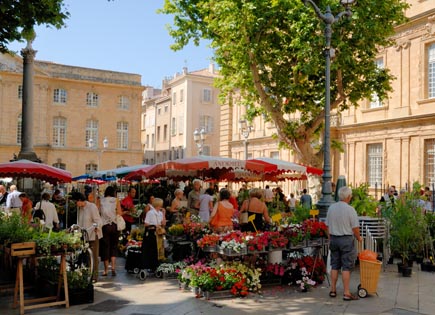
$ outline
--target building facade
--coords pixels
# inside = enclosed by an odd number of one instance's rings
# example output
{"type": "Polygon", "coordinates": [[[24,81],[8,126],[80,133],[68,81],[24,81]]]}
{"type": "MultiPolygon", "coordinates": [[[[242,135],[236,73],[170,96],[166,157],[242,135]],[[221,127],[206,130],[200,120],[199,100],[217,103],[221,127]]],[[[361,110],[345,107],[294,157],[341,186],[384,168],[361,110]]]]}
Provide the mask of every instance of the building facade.
{"type": "Polygon", "coordinates": [[[213,87],[213,81],[217,74],[212,64],[209,68],[197,71],[188,72],[187,68],[171,77],[164,80],[160,95],[155,95],[153,88],[148,88],[150,92],[146,91],[142,106],[142,140],[145,164],[153,164],[175,159],[191,157],[199,154],[200,148],[203,155],[219,155],[220,137],[219,123],[220,119],[220,106],[218,100],[218,90],[213,87]],[[195,143],[194,134],[196,130],[203,130],[203,139],[195,143]]]}
{"type": "Polygon", "coordinates": [[[432,186],[435,182],[435,9],[434,2],[430,0],[409,0],[410,8],[406,13],[410,21],[397,27],[394,46],[381,49],[378,54],[376,62],[378,66],[388,68],[396,78],[392,83],[393,91],[387,98],[381,100],[375,95],[369,100],[362,101],[357,109],[350,109],[341,115],[340,123],[333,131],[338,139],[344,144],[344,153],[336,152],[334,166],[334,179],[338,175],[346,175],[349,184],[368,183],[373,193],[377,191],[379,197],[381,189],[393,184],[397,188],[409,188],[415,180],[426,186],[432,186]]]}
{"type": "MultiPolygon", "coordinates": [[[[70,66],[35,60],[34,67],[33,105],[34,118],[32,134],[35,153],[44,163],[68,170],[75,176],[93,171],[140,164],[142,160],[140,132],[140,115],[143,86],[141,86],[141,75],[70,66]]],[[[21,58],[5,54],[0,56],[0,162],[7,162],[20,152],[21,140],[23,62],[21,58]]]]}

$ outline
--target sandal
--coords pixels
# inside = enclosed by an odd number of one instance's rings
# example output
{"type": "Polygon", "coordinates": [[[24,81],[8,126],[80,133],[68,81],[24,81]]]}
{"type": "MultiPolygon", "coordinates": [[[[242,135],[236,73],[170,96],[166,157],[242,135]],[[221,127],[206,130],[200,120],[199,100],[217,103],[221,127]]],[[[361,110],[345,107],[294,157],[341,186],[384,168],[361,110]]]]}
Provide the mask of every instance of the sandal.
{"type": "Polygon", "coordinates": [[[107,277],[107,272],[105,272],[101,275],[105,277],[106,275],[107,277]]]}
{"type": "Polygon", "coordinates": [[[352,295],[353,294],[346,295],[346,293],[343,297],[343,300],[346,301],[357,300],[359,299],[358,296],[352,295]]]}
{"type": "Polygon", "coordinates": [[[329,295],[331,298],[335,298],[337,295],[338,294],[334,291],[330,291],[329,294],[329,295]]]}
{"type": "Polygon", "coordinates": [[[112,270],[112,276],[116,276],[116,271],[114,270],[112,270]]]}

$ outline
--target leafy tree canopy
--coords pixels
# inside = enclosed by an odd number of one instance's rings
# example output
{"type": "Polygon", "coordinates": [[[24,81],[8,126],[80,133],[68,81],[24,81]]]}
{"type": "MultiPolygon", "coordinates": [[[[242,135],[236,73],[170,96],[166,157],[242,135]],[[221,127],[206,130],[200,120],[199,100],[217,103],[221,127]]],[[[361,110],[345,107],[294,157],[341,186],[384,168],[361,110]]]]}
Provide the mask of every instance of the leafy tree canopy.
{"type": "MultiPolygon", "coordinates": [[[[215,61],[220,65],[222,77],[218,79],[217,86],[225,99],[237,90],[240,95],[239,103],[247,107],[248,119],[262,113],[276,124],[279,139],[294,151],[301,161],[315,165],[321,165],[321,151],[317,151],[312,144],[319,136],[323,127],[325,90],[324,25],[316,15],[312,7],[304,4],[302,0],[166,0],[160,12],[174,16],[173,26],[169,26],[169,32],[175,41],[172,47],[175,51],[181,49],[191,41],[197,45],[202,39],[210,40],[215,53],[215,61]]],[[[357,105],[358,101],[375,93],[382,99],[391,89],[390,82],[393,78],[387,69],[378,69],[374,63],[379,48],[391,45],[395,26],[405,21],[404,10],[408,6],[405,0],[358,0],[352,8],[353,16],[349,19],[343,18],[333,24],[332,45],[336,54],[331,66],[331,110],[338,113],[357,105]]],[[[329,5],[334,15],[344,10],[338,0],[315,0],[322,12],[329,5]]]]}
{"type": "Polygon", "coordinates": [[[33,29],[35,25],[40,25],[45,24],[60,28],[64,25],[64,20],[68,18],[69,14],[64,7],[63,0],[0,0],[0,52],[8,52],[7,45],[16,40],[18,41],[27,40],[33,40],[35,34],[33,29]]]}

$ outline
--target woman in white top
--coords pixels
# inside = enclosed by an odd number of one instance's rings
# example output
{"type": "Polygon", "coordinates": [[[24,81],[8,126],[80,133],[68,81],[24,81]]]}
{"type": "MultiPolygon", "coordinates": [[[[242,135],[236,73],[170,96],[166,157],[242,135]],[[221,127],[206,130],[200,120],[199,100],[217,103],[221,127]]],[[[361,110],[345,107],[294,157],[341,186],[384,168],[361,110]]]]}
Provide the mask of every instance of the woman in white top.
{"type": "Polygon", "coordinates": [[[166,226],[165,212],[162,208],[163,204],[163,200],[159,198],[155,198],[153,202],[152,207],[146,214],[145,223],[145,230],[142,245],[142,268],[145,269],[155,270],[158,266],[159,260],[163,260],[164,258],[163,235],[157,235],[157,228],[166,226]]]}
{"type": "Polygon", "coordinates": [[[102,228],[102,221],[97,207],[94,203],[88,202],[85,196],[81,193],[77,193],[73,195],[73,198],[76,202],[76,204],[79,209],[78,224],[81,228],[86,230],[88,235],[89,245],[92,251],[94,263],[93,268],[93,274],[92,278],[95,283],[98,278],[99,263],[98,259],[99,255],[99,240],[103,237],[102,228]]]}
{"type": "Polygon", "coordinates": [[[214,190],[212,188],[208,188],[205,192],[204,194],[201,194],[199,200],[200,200],[199,217],[200,217],[202,222],[209,222],[210,218],[210,215],[213,209],[214,194],[214,190]]]}
{"type": "Polygon", "coordinates": [[[116,256],[118,248],[119,234],[116,223],[116,215],[122,215],[122,212],[119,201],[115,196],[116,192],[114,186],[110,186],[105,189],[104,197],[100,201],[101,218],[103,223],[103,237],[100,241],[100,253],[101,259],[104,263],[104,272],[101,276],[108,276],[109,259],[111,260],[112,276],[116,276],[116,256]]]}
{"type": "Polygon", "coordinates": [[[172,201],[171,205],[172,206],[168,207],[170,214],[170,223],[173,224],[182,224],[183,222],[183,214],[182,210],[183,206],[183,200],[184,194],[183,190],[179,189],[176,189],[174,193],[175,197],[172,201]]]}

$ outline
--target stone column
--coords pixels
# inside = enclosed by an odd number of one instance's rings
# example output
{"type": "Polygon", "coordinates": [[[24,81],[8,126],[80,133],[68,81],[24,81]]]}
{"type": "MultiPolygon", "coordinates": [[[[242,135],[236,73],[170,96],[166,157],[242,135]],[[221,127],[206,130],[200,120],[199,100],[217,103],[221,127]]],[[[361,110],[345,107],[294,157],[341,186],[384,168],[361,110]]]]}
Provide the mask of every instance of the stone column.
{"type": "Polygon", "coordinates": [[[32,41],[28,41],[26,48],[22,49],[21,54],[23,58],[23,86],[22,109],[22,130],[21,149],[18,156],[18,159],[25,159],[33,161],[39,161],[36,154],[33,150],[33,93],[34,63],[34,59],[37,51],[32,48],[32,41]]]}

